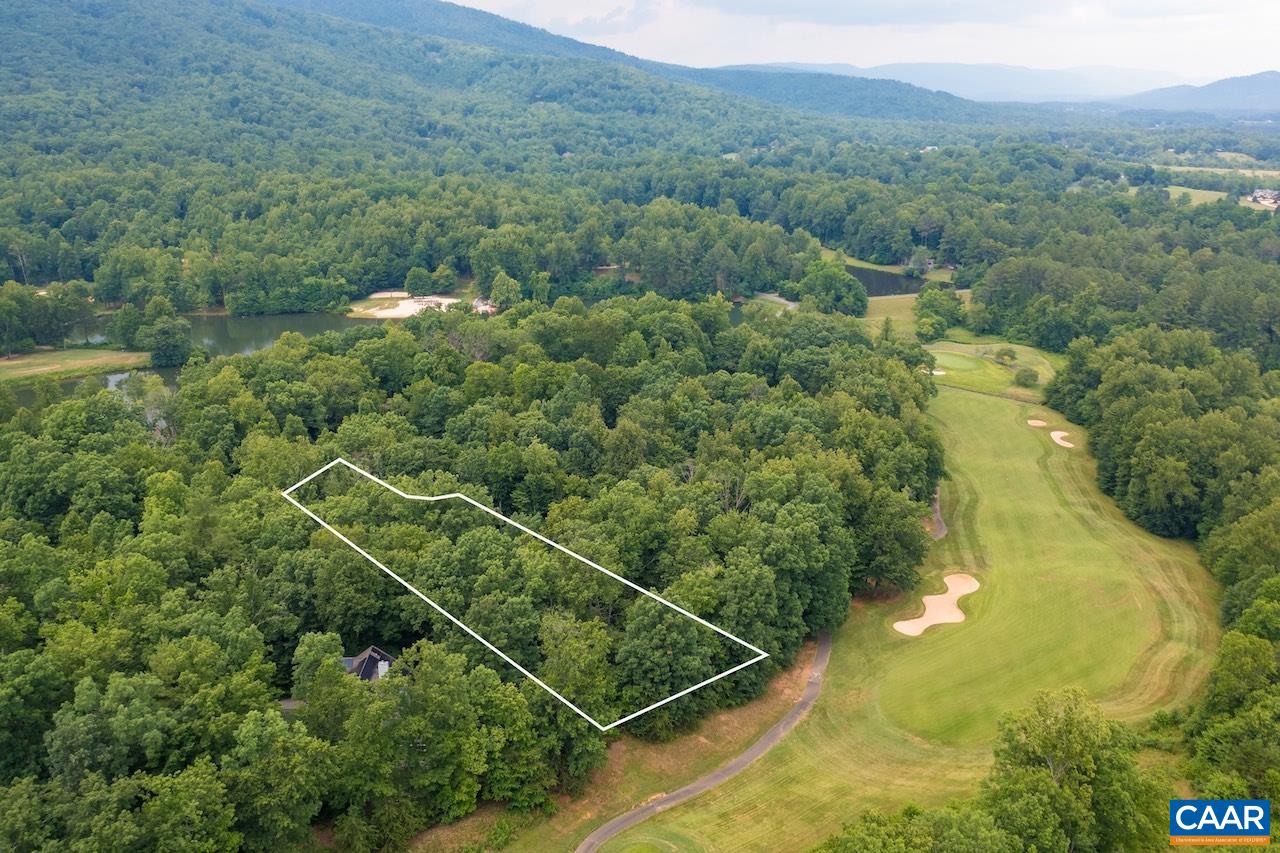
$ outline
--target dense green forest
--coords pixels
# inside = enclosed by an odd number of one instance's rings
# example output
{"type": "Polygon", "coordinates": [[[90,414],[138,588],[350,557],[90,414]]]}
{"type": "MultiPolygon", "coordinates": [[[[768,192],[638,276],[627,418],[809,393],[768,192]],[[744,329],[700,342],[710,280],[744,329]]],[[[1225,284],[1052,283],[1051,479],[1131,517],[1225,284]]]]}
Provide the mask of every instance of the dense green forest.
{"type": "MultiPolygon", "coordinates": [[[[450,625],[427,618],[421,605],[279,498],[279,491],[339,454],[419,494],[458,490],[512,514],[770,651],[770,660],[627,724],[646,737],[668,737],[711,709],[751,699],[809,636],[844,621],[850,593],[912,585],[927,542],[917,518],[942,473],[941,443],[921,411],[932,391],[924,350],[888,340],[872,345],[857,321],[814,312],[756,313],[749,324],[731,327],[723,298],[688,304],[653,296],[607,300],[589,309],[570,297],[550,308],[529,302],[493,321],[456,312],[306,339],[291,334],[255,355],[188,363],[176,393],[152,377],[131,382],[124,394],[94,388],[38,411],[8,411],[0,443],[0,576],[4,584],[0,703],[4,716],[0,834],[9,848],[30,849],[55,840],[99,846],[119,841],[274,849],[304,839],[316,818],[333,817],[344,845],[363,849],[401,842],[414,830],[470,812],[481,799],[538,807],[554,789],[574,789],[603,757],[604,736],[450,625]],[[370,642],[403,653],[389,677],[370,686],[345,674],[337,658],[370,642]],[[422,738],[434,745],[415,766],[392,758],[422,738]],[[306,703],[289,722],[280,716],[279,700],[292,694],[306,703]]],[[[386,537],[386,560],[422,584],[448,583],[444,597],[486,632],[528,644],[530,665],[608,706],[698,680],[715,657],[699,653],[692,622],[650,606],[602,598],[518,540],[443,510],[432,525],[406,525],[395,507],[366,493],[333,490],[317,499],[333,519],[386,537]],[[654,669],[655,645],[684,650],[668,668],[654,669]]]]}
{"type": "MultiPolygon", "coordinates": [[[[1133,520],[1162,535],[1194,538],[1224,590],[1222,653],[1200,705],[1156,720],[1154,736],[1189,755],[1185,771],[1198,794],[1279,798],[1280,669],[1280,217],[1234,203],[1245,179],[1140,166],[1167,151],[1209,158],[1219,149],[1280,160],[1280,135],[1190,121],[1133,122],[983,107],[906,88],[805,78],[810,98],[851,97],[823,115],[769,105],[816,106],[784,87],[793,75],[708,74],[633,60],[443,4],[360,9],[367,26],[305,11],[340,11],[333,3],[18,1],[0,8],[0,347],[6,354],[57,345],[93,312],[111,309],[109,340],[183,369],[177,387],[136,376],[115,392],[88,385],[66,399],[47,381],[24,407],[0,385],[0,848],[284,848],[305,843],[321,821],[347,849],[399,848],[413,832],[497,801],[532,810],[582,786],[608,739],[399,591],[281,499],[278,491],[339,454],[412,493],[465,491],[770,651],[771,659],[629,724],[643,738],[667,738],[756,695],[806,638],[841,624],[851,596],[910,588],[928,544],[917,520],[945,472],[941,441],[928,417],[931,357],[916,343],[865,334],[866,291],[823,248],[885,265],[930,257],[972,291],[972,304],[933,286],[920,300],[921,339],[957,326],[1067,354],[1046,401],[1089,429],[1101,484],[1133,520]],[[445,290],[465,282],[505,309],[487,320],[461,310],[305,339],[292,334],[256,354],[209,360],[191,345],[182,312],[215,307],[239,314],[333,310],[379,289],[445,290]],[[401,655],[388,678],[371,685],[345,675],[338,659],[373,642],[401,655]],[[729,299],[775,290],[802,305],[781,315],[749,304],[731,325],[729,299]],[[1229,190],[1227,200],[1193,206],[1169,198],[1170,183],[1229,190]]],[[[705,675],[719,654],[648,606],[602,605],[571,584],[551,584],[544,554],[493,528],[470,528],[443,511],[437,529],[412,529],[385,499],[342,483],[307,497],[431,580],[415,554],[442,555],[452,604],[492,635],[523,639],[522,660],[613,710],[705,675]],[[654,669],[654,643],[677,661],[654,669]]],[[[961,835],[983,849],[1119,849],[1153,844],[1163,790],[1135,767],[1136,737],[1074,694],[1057,694],[1006,720],[981,795],[959,808],[862,817],[830,849],[945,849],[961,835]],[[1044,779],[1039,751],[1072,753],[1069,777],[1044,779]]]]}
{"type": "MultiPolygon", "coordinates": [[[[1136,156],[1133,131],[968,131],[953,125],[842,125],[672,83],[623,65],[515,54],[244,4],[213,6],[192,1],[184,15],[149,24],[161,7],[144,0],[8,6],[0,39],[1,117],[13,131],[2,157],[8,178],[0,195],[0,277],[31,285],[86,280],[108,304],[165,295],[179,310],[218,305],[238,313],[318,310],[381,289],[400,287],[412,267],[478,275],[482,291],[491,283],[495,251],[530,296],[541,271],[563,292],[595,298],[623,291],[590,281],[593,267],[618,265],[631,275],[631,292],[746,294],[800,279],[810,259],[807,237],[876,263],[901,263],[919,248],[961,268],[961,283],[978,283],[992,264],[1029,253],[1081,268],[1074,281],[1055,282],[1030,338],[1052,348],[1116,322],[1115,314],[1143,307],[1145,320],[1180,322],[1184,313],[1226,336],[1249,304],[1243,344],[1272,336],[1265,327],[1274,310],[1265,272],[1280,253],[1274,218],[1227,203],[1185,209],[1166,202],[1156,188],[1129,198],[1123,166],[1107,158],[1136,156]],[[1184,268],[1179,249],[1194,255],[1208,248],[1214,257],[1193,262],[1231,280],[1234,299],[1180,295],[1175,306],[1146,306],[1184,268]],[[1140,261],[1117,246],[1141,243],[1140,261]],[[663,198],[703,208],[675,211],[663,198]],[[954,143],[921,153],[920,142],[954,143]],[[755,229],[739,217],[782,228],[755,229]],[[1120,287],[1108,275],[1136,278],[1120,287]]],[[[1036,301],[1038,281],[1012,300],[999,296],[989,327],[1023,332],[1015,315],[1036,301]]],[[[1224,141],[1206,131],[1201,146],[1224,141]]]]}

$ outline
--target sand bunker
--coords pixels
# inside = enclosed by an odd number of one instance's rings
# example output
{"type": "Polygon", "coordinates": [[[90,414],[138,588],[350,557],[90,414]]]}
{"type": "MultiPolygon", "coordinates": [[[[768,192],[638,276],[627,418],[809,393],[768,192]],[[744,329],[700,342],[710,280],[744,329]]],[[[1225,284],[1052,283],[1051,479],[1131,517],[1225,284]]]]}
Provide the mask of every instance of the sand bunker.
{"type": "Polygon", "coordinates": [[[964,622],[965,615],[958,605],[958,600],[963,596],[976,591],[980,585],[976,579],[966,573],[950,574],[943,579],[948,589],[945,593],[923,596],[924,614],[913,619],[894,622],[893,628],[903,634],[910,636],[918,636],[933,625],[964,622]]]}
{"type": "Polygon", "coordinates": [[[1057,444],[1063,447],[1070,448],[1074,448],[1075,444],[1065,439],[1070,433],[1063,431],[1052,431],[1050,434],[1052,440],[1057,444]]]}
{"type": "Polygon", "coordinates": [[[931,374],[937,376],[946,375],[946,371],[941,369],[932,369],[931,374]]]}
{"type": "Polygon", "coordinates": [[[1047,425],[1046,421],[1038,419],[1027,419],[1027,425],[1031,427],[1037,428],[1041,428],[1047,425]]]}

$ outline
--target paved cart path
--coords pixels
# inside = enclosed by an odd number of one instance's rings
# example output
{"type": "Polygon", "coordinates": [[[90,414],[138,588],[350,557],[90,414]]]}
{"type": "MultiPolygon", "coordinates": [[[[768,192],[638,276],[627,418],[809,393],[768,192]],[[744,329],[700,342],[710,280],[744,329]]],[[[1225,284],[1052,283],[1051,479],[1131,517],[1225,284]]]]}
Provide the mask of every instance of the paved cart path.
{"type": "Polygon", "coordinates": [[[819,638],[813,665],[802,696],[787,714],[745,751],[718,769],[669,794],[664,795],[615,818],[595,830],[576,848],[576,853],[595,853],[612,838],[658,813],[683,803],[719,785],[740,772],[771,749],[799,723],[811,708],[820,692],[823,678],[831,653],[831,637],[825,633],[819,638]]]}

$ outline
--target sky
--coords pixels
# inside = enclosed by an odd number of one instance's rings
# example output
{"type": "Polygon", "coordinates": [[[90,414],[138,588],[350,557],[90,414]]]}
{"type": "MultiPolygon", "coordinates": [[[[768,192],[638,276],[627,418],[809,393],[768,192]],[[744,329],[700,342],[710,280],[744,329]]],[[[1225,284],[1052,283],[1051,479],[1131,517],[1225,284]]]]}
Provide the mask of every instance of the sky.
{"type": "Polygon", "coordinates": [[[994,62],[1045,68],[1103,65],[1170,72],[1192,83],[1250,73],[1280,66],[1274,44],[1280,29],[1280,0],[1117,0],[1063,3],[1044,0],[716,0],[454,0],[562,34],[650,59],[700,66],[786,61],[847,63],[864,66],[898,62],[994,62]]]}

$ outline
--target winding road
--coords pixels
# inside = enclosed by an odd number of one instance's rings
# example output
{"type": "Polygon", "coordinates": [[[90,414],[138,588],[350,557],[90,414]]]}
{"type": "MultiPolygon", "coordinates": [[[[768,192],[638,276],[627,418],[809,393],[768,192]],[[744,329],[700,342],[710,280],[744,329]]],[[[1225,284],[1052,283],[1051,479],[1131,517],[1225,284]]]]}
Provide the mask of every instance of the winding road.
{"type": "Polygon", "coordinates": [[[736,775],[775,746],[808,713],[820,692],[823,678],[830,656],[832,642],[830,635],[824,634],[819,638],[811,671],[802,695],[789,712],[745,751],[728,763],[672,793],[663,795],[611,820],[595,830],[576,849],[576,853],[595,853],[607,842],[624,831],[661,812],[683,803],[717,786],[736,775]]]}

